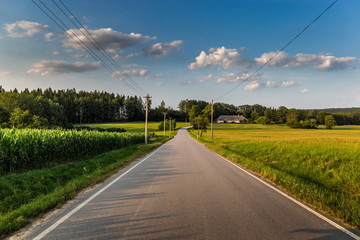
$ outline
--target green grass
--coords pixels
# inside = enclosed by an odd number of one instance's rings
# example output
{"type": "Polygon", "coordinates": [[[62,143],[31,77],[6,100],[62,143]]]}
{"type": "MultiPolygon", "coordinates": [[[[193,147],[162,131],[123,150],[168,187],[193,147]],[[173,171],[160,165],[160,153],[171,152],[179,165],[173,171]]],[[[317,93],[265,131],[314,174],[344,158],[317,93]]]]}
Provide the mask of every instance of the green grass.
{"type": "MultiPolygon", "coordinates": [[[[329,130],[323,127],[314,130],[296,129],[291,129],[285,126],[268,126],[252,124],[242,125],[227,124],[223,125],[215,125],[214,131],[215,141],[211,140],[210,130],[200,140],[213,150],[270,180],[298,198],[310,204],[355,227],[360,228],[360,126],[344,126],[329,130]]],[[[197,131],[193,130],[192,134],[196,135],[197,131]]]]}

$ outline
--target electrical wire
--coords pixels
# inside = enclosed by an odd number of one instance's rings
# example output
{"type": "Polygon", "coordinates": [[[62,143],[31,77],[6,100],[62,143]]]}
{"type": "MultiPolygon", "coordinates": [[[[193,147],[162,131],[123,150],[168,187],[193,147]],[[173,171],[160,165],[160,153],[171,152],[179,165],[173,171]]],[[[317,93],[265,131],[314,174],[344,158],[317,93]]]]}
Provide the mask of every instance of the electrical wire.
{"type": "Polygon", "coordinates": [[[249,80],[270,62],[279,54],[283,51],[298,38],[312,25],[335,4],[338,0],[336,0],[333,2],[319,15],[305,27],[294,37],[284,46],[279,50],[269,59],[259,67],[251,74],[234,87],[222,95],[214,99],[214,100],[218,100],[224,97],[232,92],[245,82],[249,80]]]}
{"type": "MultiPolygon", "coordinates": [[[[56,14],[46,5],[40,0],[39,1],[43,7],[42,7],[37,3],[33,0],[31,1],[45,14],[59,27],[76,43],[99,63],[108,71],[115,77],[123,83],[129,88],[134,91],[140,94],[146,93],[144,89],[142,88],[128,75],[124,71],[109,55],[104,49],[108,57],[100,50],[100,46],[103,49],[99,43],[97,46],[85,35],[81,29],[78,29],[91,43],[102,55],[106,59],[119,71],[116,71],[101,57],[95,52],[83,41],[81,39],[67,24],[59,18],[57,14],[56,14]],[[119,73],[123,73],[122,77],[119,73]],[[131,83],[126,80],[131,80],[131,83]],[[114,62],[110,61],[111,58],[114,62]]],[[[90,33],[88,34],[94,39],[90,33]]],[[[54,1],[52,2],[58,6],[54,1]]],[[[64,12],[64,14],[71,20],[64,12]]],[[[64,10],[58,8],[62,11],[64,10]]]]}
{"type": "Polygon", "coordinates": [[[126,72],[108,53],[101,45],[90,33],[78,19],[62,1],[63,0],[59,0],[59,1],[66,10],[70,15],[70,16],[66,14],[60,6],[53,0],[52,1],[68,19],[73,23],[75,27],[79,29],[81,32],[102,55],[116,68],[121,72],[124,77],[131,81],[133,85],[144,93],[146,93],[146,91],[131,78],[126,72]],[[76,23],[71,19],[74,18],[76,22],[76,23]]]}

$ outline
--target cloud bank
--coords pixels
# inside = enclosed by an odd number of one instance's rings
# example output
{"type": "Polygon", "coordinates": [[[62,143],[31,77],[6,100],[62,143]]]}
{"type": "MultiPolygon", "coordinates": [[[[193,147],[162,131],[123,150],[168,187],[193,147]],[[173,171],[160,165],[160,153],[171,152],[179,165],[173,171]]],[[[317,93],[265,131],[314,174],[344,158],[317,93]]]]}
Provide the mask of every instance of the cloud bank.
{"type": "MultiPolygon", "coordinates": [[[[354,64],[357,59],[356,57],[337,57],[325,55],[305,54],[299,53],[294,56],[292,56],[284,52],[281,52],[267,64],[268,67],[279,68],[284,68],[295,69],[307,67],[313,67],[317,70],[322,71],[331,71],[344,69],[349,67],[354,64]]],[[[273,55],[274,57],[275,52],[269,52],[262,54],[259,58],[255,58],[255,61],[260,65],[266,63],[273,55]]]]}
{"type": "Polygon", "coordinates": [[[231,73],[224,75],[217,79],[217,83],[225,82],[228,83],[236,83],[241,82],[247,80],[255,81],[257,82],[261,80],[261,78],[262,74],[260,73],[255,74],[252,76],[248,73],[244,73],[238,72],[240,73],[231,73]]]}
{"type": "Polygon", "coordinates": [[[194,70],[198,68],[205,67],[210,67],[215,65],[219,65],[225,69],[241,66],[245,68],[249,68],[252,64],[252,60],[247,59],[240,54],[237,49],[226,49],[225,47],[213,48],[209,49],[208,55],[205,51],[201,51],[200,55],[195,58],[195,62],[194,62],[187,66],[189,70],[194,70]]]}
{"type": "MultiPolygon", "coordinates": [[[[134,33],[127,34],[120,32],[118,32],[110,28],[103,28],[95,30],[87,30],[91,35],[105,50],[109,52],[113,52],[134,46],[138,44],[156,39],[156,37],[152,37],[134,33]]],[[[74,37],[74,34],[91,49],[95,49],[97,48],[90,43],[91,38],[88,38],[82,33],[86,31],[83,29],[73,29],[66,32],[70,35],[74,37]]],[[[82,49],[72,38],[68,37],[64,41],[64,46],[82,50],[82,49]]]]}
{"type": "Polygon", "coordinates": [[[183,44],[183,41],[181,40],[174,40],[176,41],[169,42],[157,43],[148,48],[144,48],[144,53],[146,56],[150,56],[159,57],[169,55],[170,51],[173,49],[179,48],[179,46],[183,44]]]}
{"type": "Polygon", "coordinates": [[[96,62],[92,63],[80,62],[71,63],[63,61],[53,61],[43,60],[33,64],[32,68],[27,71],[27,73],[32,74],[39,74],[43,76],[51,75],[55,75],[69,73],[81,73],[89,71],[93,71],[101,67],[101,65],[100,64],[96,62]]]}
{"type": "Polygon", "coordinates": [[[45,29],[49,27],[46,25],[42,25],[36,22],[24,21],[17,21],[17,22],[9,24],[4,24],[4,28],[7,33],[9,37],[14,38],[30,37],[45,30],[45,29]]]}
{"type": "Polygon", "coordinates": [[[308,67],[312,67],[319,71],[332,71],[345,69],[353,65],[359,58],[353,57],[338,57],[327,55],[306,54],[300,53],[292,56],[285,52],[281,52],[269,62],[268,61],[274,56],[276,52],[270,52],[264,53],[259,57],[253,60],[245,57],[240,54],[239,50],[235,49],[228,49],[224,47],[214,48],[209,49],[209,54],[203,51],[195,58],[195,62],[189,64],[187,69],[193,70],[204,67],[210,67],[216,65],[220,66],[225,69],[234,68],[242,68],[246,70],[250,69],[252,67],[260,66],[268,62],[266,66],[274,68],[292,69],[296,69],[308,67]]]}

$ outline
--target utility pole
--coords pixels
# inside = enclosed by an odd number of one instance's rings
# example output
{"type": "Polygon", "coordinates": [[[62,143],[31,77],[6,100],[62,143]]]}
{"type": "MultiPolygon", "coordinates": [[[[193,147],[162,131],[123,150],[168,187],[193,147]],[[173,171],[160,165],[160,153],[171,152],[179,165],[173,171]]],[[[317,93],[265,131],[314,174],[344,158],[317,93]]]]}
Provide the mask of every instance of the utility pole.
{"type": "Polygon", "coordinates": [[[144,98],[146,99],[146,109],[145,124],[145,144],[147,144],[148,126],[148,117],[149,103],[149,99],[151,98],[148,93],[144,98]]]}
{"type": "Polygon", "coordinates": [[[213,101],[212,99],[211,108],[211,133],[212,141],[214,139],[213,124],[213,119],[214,115],[213,117],[214,113],[213,107],[214,105],[213,101]]]}
{"type": "Polygon", "coordinates": [[[198,125],[198,131],[197,138],[199,138],[200,130],[200,118],[198,115],[198,121],[197,119],[198,125]]]}
{"type": "Polygon", "coordinates": [[[166,135],[166,114],[168,113],[164,112],[163,111],[164,117],[164,124],[163,125],[164,129],[163,134],[164,138],[166,135]]]}
{"type": "Polygon", "coordinates": [[[169,137],[171,137],[171,125],[172,119],[173,118],[169,117],[169,121],[170,119],[169,124],[169,137]]]}

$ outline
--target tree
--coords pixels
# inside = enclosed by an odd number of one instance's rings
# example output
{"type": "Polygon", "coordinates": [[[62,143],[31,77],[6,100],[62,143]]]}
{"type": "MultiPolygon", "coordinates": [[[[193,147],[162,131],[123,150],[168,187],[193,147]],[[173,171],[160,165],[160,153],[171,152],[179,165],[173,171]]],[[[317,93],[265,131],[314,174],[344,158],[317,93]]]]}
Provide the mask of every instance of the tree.
{"type": "Polygon", "coordinates": [[[262,117],[258,117],[255,121],[255,123],[260,124],[267,125],[265,124],[269,124],[272,122],[265,116],[260,116],[262,117]]]}
{"type": "Polygon", "coordinates": [[[274,108],[267,108],[264,112],[264,116],[269,120],[269,124],[271,122],[273,123],[278,122],[278,118],[279,119],[277,114],[277,110],[274,108]]]}
{"type": "Polygon", "coordinates": [[[325,118],[325,125],[327,129],[332,129],[336,124],[335,118],[331,115],[327,115],[325,118]]]}
{"type": "Polygon", "coordinates": [[[202,133],[205,132],[206,132],[209,122],[209,120],[208,118],[201,115],[198,116],[192,119],[192,122],[193,128],[198,130],[198,136],[199,134],[201,138],[202,137],[202,133]]]}
{"type": "Polygon", "coordinates": [[[193,105],[191,108],[191,109],[188,114],[189,114],[189,118],[191,123],[193,123],[193,121],[196,117],[200,115],[202,110],[198,105],[193,105]]]}
{"type": "Polygon", "coordinates": [[[260,115],[259,114],[256,109],[251,113],[251,121],[254,122],[255,122],[255,120],[259,118],[260,115]]]}
{"type": "Polygon", "coordinates": [[[190,113],[190,112],[193,106],[196,105],[197,105],[200,110],[200,111],[205,108],[208,104],[207,102],[200,100],[190,100],[186,99],[181,101],[180,102],[178,107],[181,113],[191,114],[190,113]]]}
{"type": "Polygon", "coordinates": [[[281,123],[286,123],[287,119],[287,113],[288,109],[286,107],[282,106],[280,106],[277,111],[278,118],[281,123]]]}
{"type": "Polygon", "coordinates": [[[5,123],[9,121],[10,117],[10,112],[5,108],[0,105],[0,123],[5,123]]]}
{"type": "Polygon", "coordinates": [[[47,120],[36,115],[32,115],[28,109],[24,111],[19,108],[16,108],[12,113],[9,121],[14,127],[19,128],[37,128],[48,127],[47,124],[47,120]]]}

